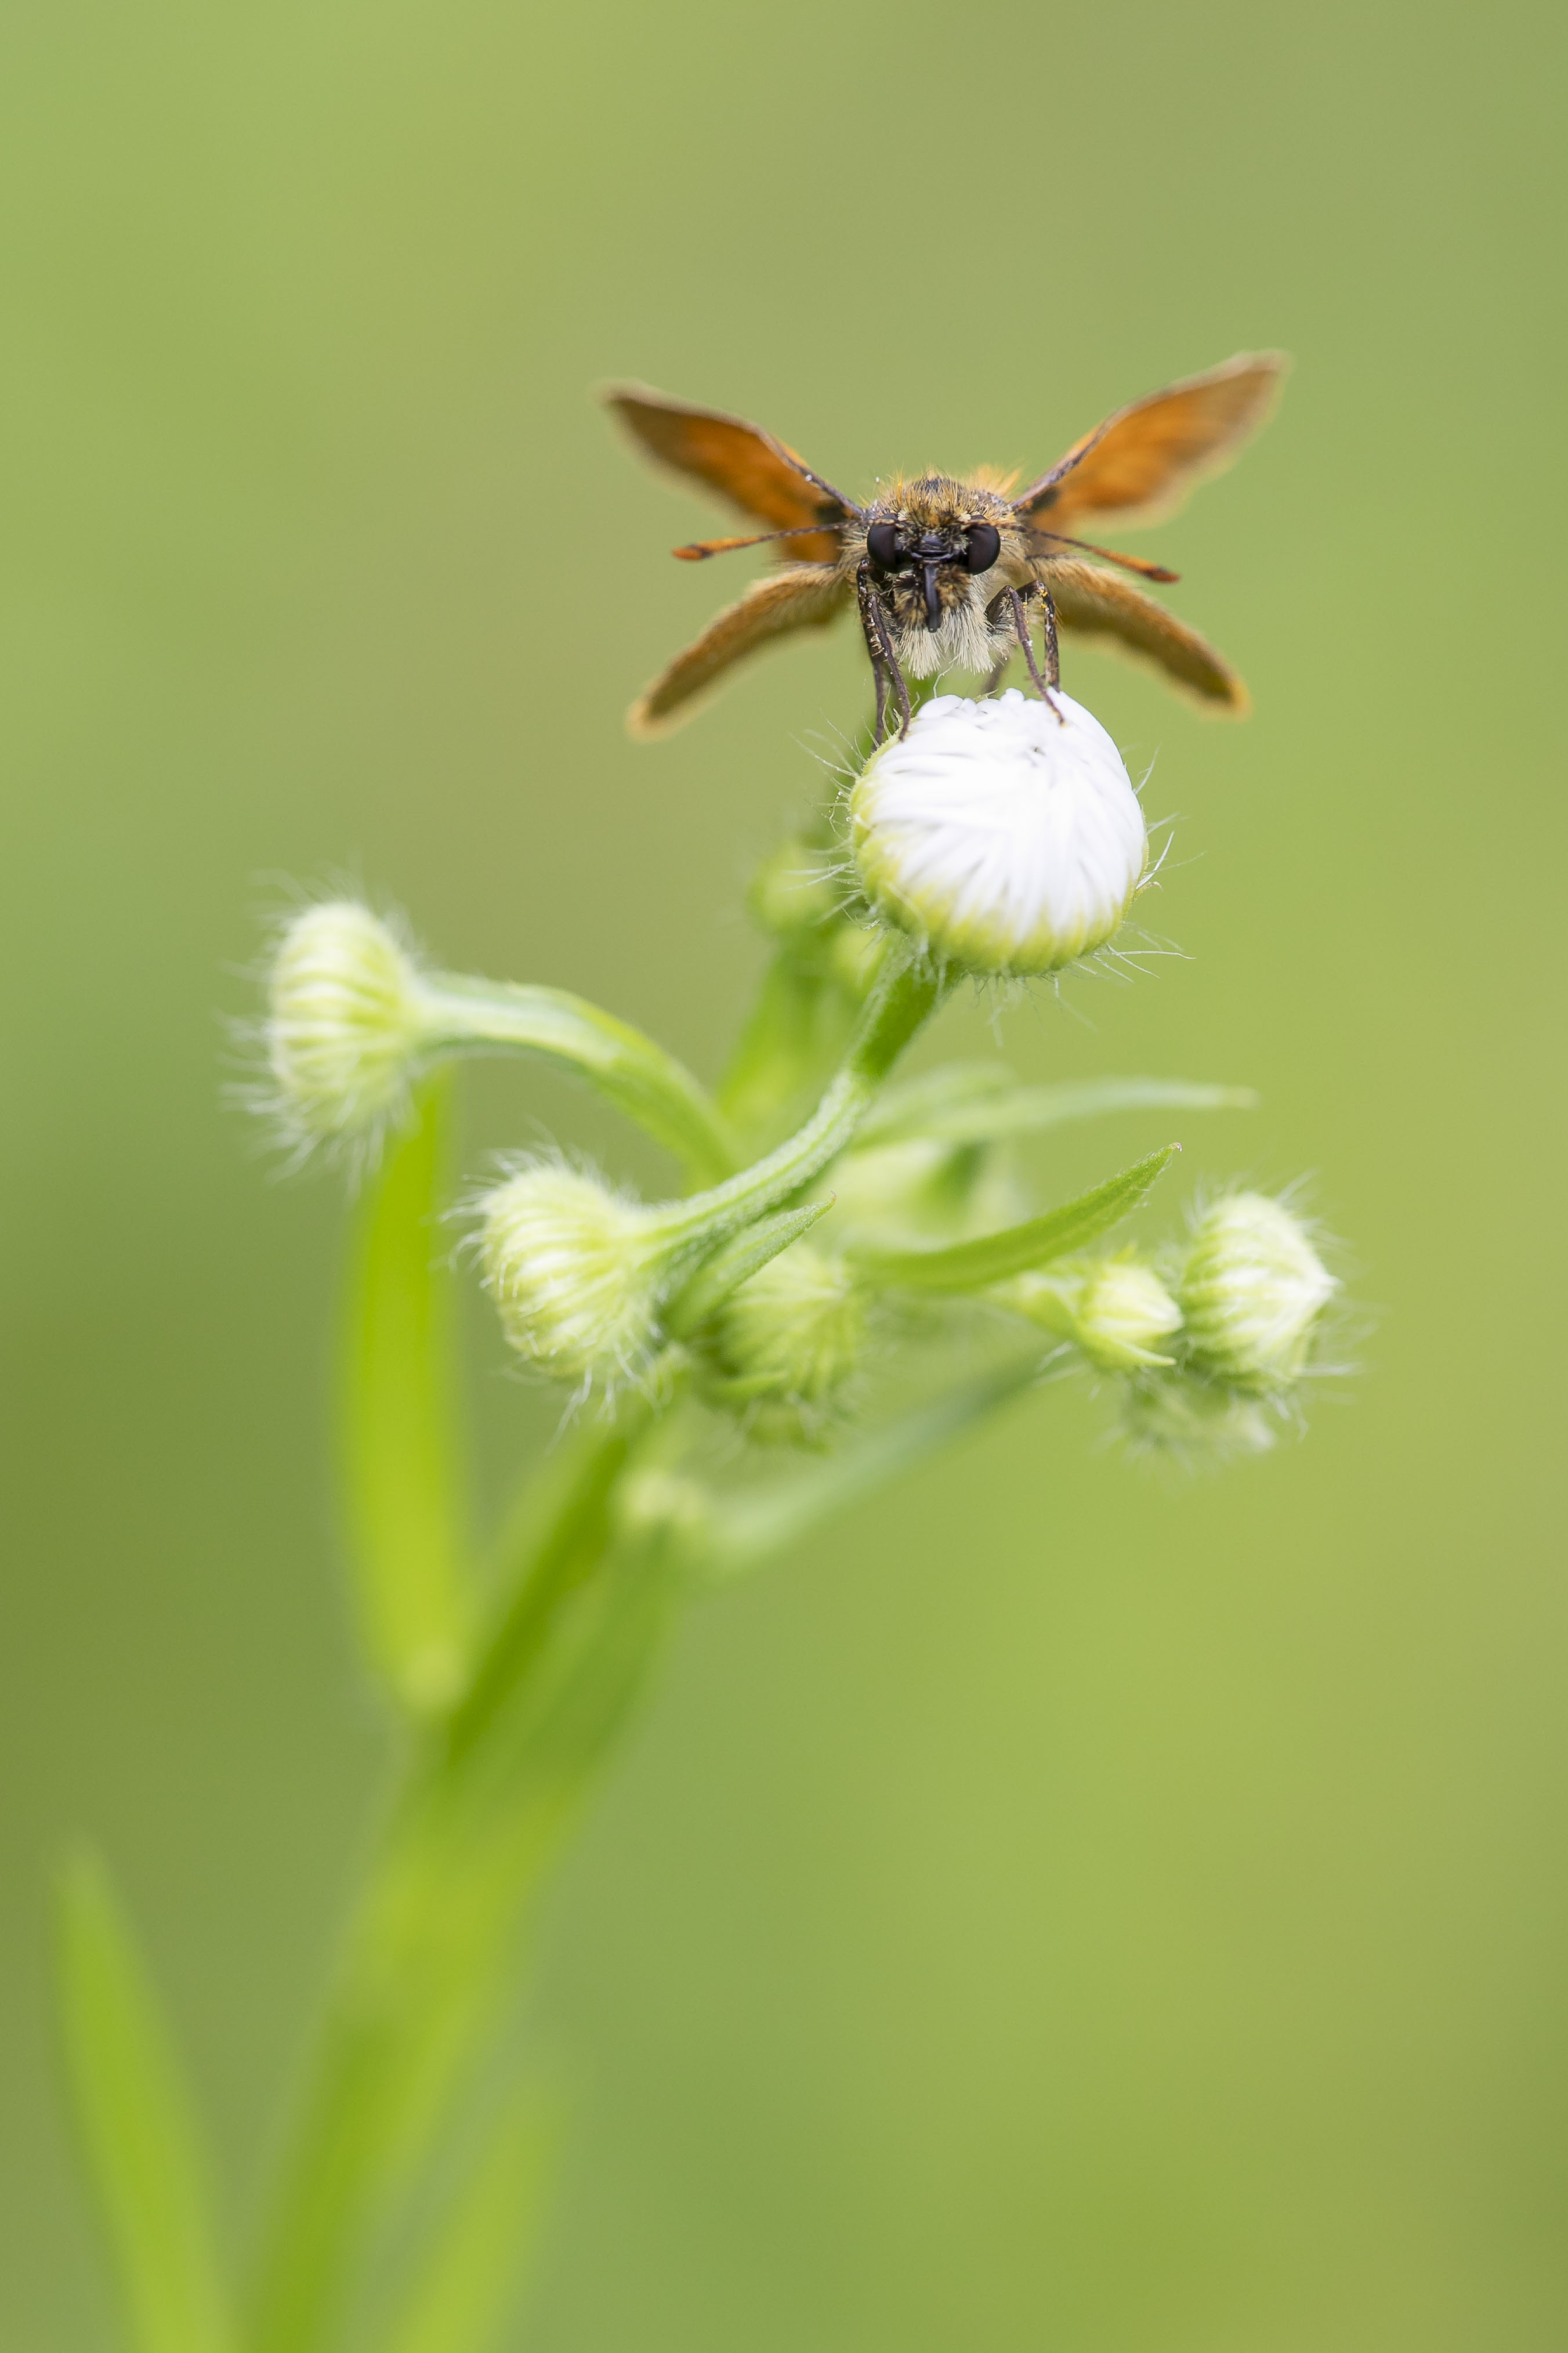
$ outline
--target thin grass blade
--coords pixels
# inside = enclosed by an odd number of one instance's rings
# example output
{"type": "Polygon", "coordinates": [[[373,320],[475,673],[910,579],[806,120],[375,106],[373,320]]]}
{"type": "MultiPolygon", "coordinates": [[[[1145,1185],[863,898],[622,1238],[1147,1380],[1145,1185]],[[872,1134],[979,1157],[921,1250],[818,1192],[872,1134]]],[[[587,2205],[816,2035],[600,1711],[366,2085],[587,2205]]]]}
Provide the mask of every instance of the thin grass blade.
{"type": "Polygon", "coordinates": [[[110,2242],[135,2353],[231,2353],[234,2340],[215,2242],[208,2185],[191,2105],[154,1997],[106,1873],[95,1856],[74,1857],[60,1876],[58,1914],[58,1995],[68,2063],[79,2135],[110,2242]]]}
{"type": "Polygon", "coordinates": [[[437,2227],[405,2302],[403,2316],[388,2335],[386,2353],[489,2353],[516,2306],[537,2241],[541,2205],[553,2137],[535,2094],[516,2094],[490,2126],[437,2227]]]}

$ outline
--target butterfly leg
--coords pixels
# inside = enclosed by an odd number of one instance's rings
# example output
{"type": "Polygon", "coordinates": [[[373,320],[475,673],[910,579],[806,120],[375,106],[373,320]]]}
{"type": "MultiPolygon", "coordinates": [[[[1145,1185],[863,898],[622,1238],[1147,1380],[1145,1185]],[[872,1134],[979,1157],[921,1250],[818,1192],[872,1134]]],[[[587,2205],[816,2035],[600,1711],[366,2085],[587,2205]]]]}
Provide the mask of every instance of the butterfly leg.
{"type": "Polygon", "coordinates": [[[907,687],[896,658],[885,615],[872,578],[868,562],[860,564],[857,572],[857,587],[862,626],[877,686],[878,701],[876,732],[878,742],[881,741],[888,685],[890,681],[900,710],[900,735],[907,733],[912,714],[907,687]]]}
{"type": "Polygon", "coordinates": [[[1034,684],[1041,699],[1055,714],[1059,724],[1065,724],[1065,715],[1053,699],[1052,689],[1059,687],[1059,658],[1054,602],[1043,584],[1036,584],[1044,599],[1044,633],[1047,670],[1043,678],[1037,665],[1030,634],[1026,596],[1034,597],[1036,588],[1021,594],[1016,588],[1009,591],[1014,624],[1034,684]]]}

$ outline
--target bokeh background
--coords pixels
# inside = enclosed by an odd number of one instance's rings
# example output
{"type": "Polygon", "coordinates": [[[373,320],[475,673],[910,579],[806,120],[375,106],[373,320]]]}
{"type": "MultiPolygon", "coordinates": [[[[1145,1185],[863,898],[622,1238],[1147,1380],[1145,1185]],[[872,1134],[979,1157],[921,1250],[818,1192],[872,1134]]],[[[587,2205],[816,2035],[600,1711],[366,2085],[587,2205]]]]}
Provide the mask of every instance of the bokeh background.
{"type": "MultiPolygon", "coordinates": [[[[667,561],[708,512],[641,473],[587,397],[615,374],[758,416],[851,489],[902,462],[1039,468],[1108,407],[1241,347],[1283,344],[1298,366],[1278,423],[1160,539],[1175,600],[1247,675],[1257,716],[1205,725],[1128,669],[1069,654],[1069,682],[1180,816],[1160,911],[1186,956],[1130,987],[1079,981],[1003,1018],[1021,1073],[1102,1070],[1251,1082],[1265,1105],[1183,1124],[1182,1187],[1237,1168],[1268,1183],[1309,1172],[1376,1320],[1309,1440],[1221,1476],[1172,1487],[1100,1446],[1101,1406],[1060,1390],[833,1539],[705,1608],[556,1889],[534,2007],[576,2118],[533,2340],[563,2353],[1493,2353],[1568,2337],[1568,1612],[1563,1535],[1563,17],[1527,0],[1302,8],[679,0],[13,0],[0,70],[4,220],[5,1555],[0,1724],[0,2337],[15,2353],[93,2353],[113,2340],[61,2119],[47,1994],[47,1883],[62,1842],[89,1832],[124,1883],[177,2014],[241,2224],[373,1805],[383,1726],[353,1664],[340,1594],[322,1415],[343,1206],[330,1178],[272,1186],[218,1097],[273,878],[353,874],[409,909],[450,963],[584,989],[714,1069],[762,953],[741,913],[747,866],[818,790],[815,753],[865,700],[847,633],[761,664],[684,734],[630,744],[619,715],[634,690],[753,560],[694,574],[667,561]]],[[[578,1100],[520,1069],[482,1072],[468,1094],[471,1158],[543,1130],[658,1174],[578,1100]]],[[[486,1479],[545,1427],[472,1317],[486,1479]]],[[[1041,1173],[1063,1186],[1163,1139],[1166,1120],[1065,1140],[1041,1173]]],[[[930,1051],[989,1050],[985,1009],[963,1008],[930,1051]]]]}

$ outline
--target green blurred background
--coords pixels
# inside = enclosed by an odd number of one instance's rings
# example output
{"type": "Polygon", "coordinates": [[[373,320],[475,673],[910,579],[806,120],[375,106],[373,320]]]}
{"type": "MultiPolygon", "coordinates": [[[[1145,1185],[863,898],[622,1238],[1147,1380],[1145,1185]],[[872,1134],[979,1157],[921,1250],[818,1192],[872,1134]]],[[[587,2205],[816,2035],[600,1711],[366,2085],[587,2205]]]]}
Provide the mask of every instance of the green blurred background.
{"type": "MultiPolygon", "coordinates": [[[[753,560],[696,574],[665,551],[710,512],[643,475],[588,398],[613,374],[757,416],[852,491],[900,462],[1039,467],[1105,409],[1240,347],[1280,343],[1298,358],[1278,423],[1235,472],[1143,544],[1180,565],[1179,607],[1248,677],[1257,716],[1207,726],[1137,673],[1068,651],[1068,682],[1148,763],[1151,808],[1179,814],[1158,923],[1191,958],[1122,987],[1082,978],[1005,1017],[1002,1045],[1021,1073],[1149,1071],[1255,1083],[1258,1114],[1184,1122],[1182,1184],[1237,1168],[1268,1183],[1311,1172],[1376,1319],[1358,1383],[1320,1405],[1304,1445],[1173,1487],[1099,1444],[1103,1408],[1060,1390],[690,1624],[656,1704],[561,1883],[548,1921],[537,2030],[577,2104],[566,2177],[535,2304],[539,2341],[563,2353],[1338,2353],[1559,2348],[1568,2338],[1568,1602],[1562,1537],[1562,16],[1415,5],[548,8],[492,0],[12,0],[0,64],[4,221],[7,1535],[0,1676],[0,2337],[10,2353],[98,2348],[112,2341],[103,2276],[69,2165],[47,2000],[47,1879],[62,1841],[100,1837],[121,1873],[183,2031],[232,2185],[237,2225],[263,2157],[385,1757],[340,1599],[323,1433],[341,1189],[329,1177],[272,1187],[221,1101],[220,1016],[250,1001],[239,968],[277,878],[351,873],[408,907],[442,959],[589,992],[713,1069],[762,953],[740,912],[747,864],[808,804],[815,747],[864,702],[848,632],[758,666],[686,733],[654,748],[620,733],[633,691],[753,560]]],[[[481,1072],[469,1092],[470,1157],[545,1130],[658,1179],[611,1123],[520,1068],[481,1072]]],[[[487,1477],[539,1439],[549,1416],[472,1320],[487,1477]]],[[[1056,1150],[1053,1187],[1163,1141],[1168,1114],[1056,1150]]],[[[927,1051],[989,1050],[986,1008],[963,1007],[927,1051]]]]}

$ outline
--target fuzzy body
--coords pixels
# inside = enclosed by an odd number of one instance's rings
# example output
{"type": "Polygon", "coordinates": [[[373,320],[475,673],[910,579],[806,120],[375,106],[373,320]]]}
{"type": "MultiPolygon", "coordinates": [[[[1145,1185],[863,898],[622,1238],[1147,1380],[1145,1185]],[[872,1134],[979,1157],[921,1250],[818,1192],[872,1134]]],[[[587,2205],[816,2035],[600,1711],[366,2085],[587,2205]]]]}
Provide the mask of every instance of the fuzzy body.
{"type": "Polygon", "coordinates": [[[849,586],[868,558],[868,537],[879,524],[894,526],[909,552],[896,568],[871,564],[872,581],[887,619],[896,657],[906,675],[923,679],[953,669],[978,674],[989,673],[1016,649],[1016,640],[1006,590],[1026,588],[1034,578],[1026,536],[1008,499],[984,481],[931,475],[896,480],[845,526],[837,573],[849,586]],[[968,533],[980,522],[994,525],[1001,542],[996,561],[982,573],[971,573],[964,563],[968,533]],[[940,616],[934,628],[926,597],[926,569],[916,550],[944,551],[929,574],[940,616]]]}

